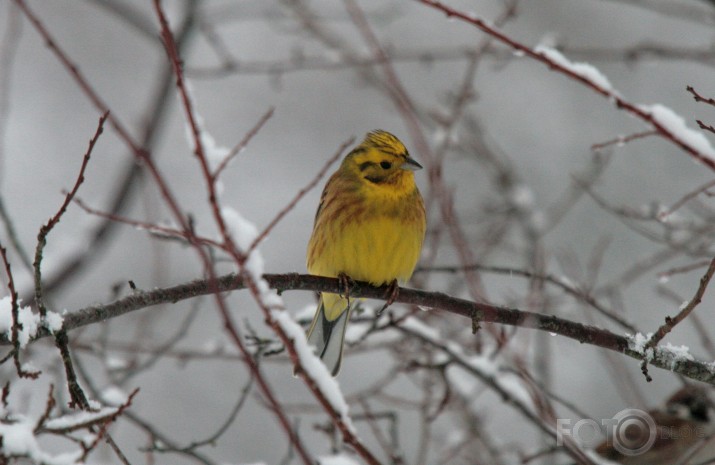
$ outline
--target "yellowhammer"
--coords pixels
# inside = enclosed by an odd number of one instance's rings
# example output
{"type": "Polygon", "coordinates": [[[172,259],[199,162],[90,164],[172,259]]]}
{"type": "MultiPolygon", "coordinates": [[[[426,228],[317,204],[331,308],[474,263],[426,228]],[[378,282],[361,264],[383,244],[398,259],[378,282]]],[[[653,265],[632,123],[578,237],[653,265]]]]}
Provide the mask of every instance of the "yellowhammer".
{"type": "MultiPolygon", "coordinates": [[[[327,183],[322,194],[307,252],[307,268],[311,274],[332,277],[347,277],[380,285],[407,281],[411,276],[420,254],[426,227],[426,219],[423,201],[414,180],[413,171],[423,167],[410,157],[404,145],[393,135],[385,131],[377,130],[368,134],[362,143],[351,151],[327,183]]],[[[313,321],[308,332],[308,341],[317,348],[317,353],[334,376],[338,373],[341,363],[345,330],[354,301],[336,294],[323,293],[313,321]]]]}

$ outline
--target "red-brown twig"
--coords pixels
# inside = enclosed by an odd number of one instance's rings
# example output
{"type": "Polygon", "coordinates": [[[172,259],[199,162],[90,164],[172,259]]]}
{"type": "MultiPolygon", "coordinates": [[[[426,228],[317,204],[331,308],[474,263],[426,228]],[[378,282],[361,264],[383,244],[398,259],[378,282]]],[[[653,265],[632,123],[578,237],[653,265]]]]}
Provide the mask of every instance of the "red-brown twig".
{"type": "MultiPolygon", "coordinates": [[[[43,288],[45,293],[51,292],[66,285],[75,278],[82,269],[89,265],[111,238],[118,223],[106,219],[94,225],[88,235],[86,247],[64,260],[60,267],[52,270],[52,274],[44,276],[43,288]]],[[[173,100],[171,93],[171,84],[173,80],[173,74],[170,64],[164,63],[157,69],[156,80],[154,86],[155,92],[147,101],[147,107],[144,112],[138,144],[150,155],[153,148],[158,142],[158,129],[166,119],[173,100]]],[[[105,211],[117,214],[122,212],[130,201],[132,193],[143,184],[135,181],[146,171],[129,145],[129,155],[114,177],[114,185],[107,190],[115,193],[107,201],[105,211]]],[[[154,41],[155,37],[155,25],[142,13],[138,13],[134,7],[126,8],[121,4],[104,2],[96,5],[106,8],[113,14],[135,26],[154,41]]],[[[186,6],[181,24],[177,33],[177,41],[180,50],[188,46],[195,36],[193,32],[200,2],[194,0],[185,2],[186,6]]],[[[0,201],[0,217],[2,214],[2,205],[0,201]]]]}
{"type": "MultiPolygon", "coordinates": [[[[161,24],[161,33],[170,59],[177,77],[177,85],[194,141],[194,153],[198,160],[209,191],[209,203],[219,230],[223,238],[225,249],[232,257],[242,271],[248,256],[245,251],[240,250],[234,243],[221,212],[216,193],[215,180],[211,175],[208,162],[201,140],[201,133],[195,117],[191,100],[185,87],[181,62],[167,21],[163,13],[159,0],[155,0],[154,5],[161,24]]],[[[378,464],[379,462],[334,409],[331,403],[316,381],[310,378],[303,370],[299,370],[307,385],[341,432],[346,443],[350,444],[367,463],[378,464]]],[[[250,273],[243,273],[248,288],[264,314],[267,322],[284,343],[292,359],[297,366],[301,364],[292,340],[278,323],[271,315],[271,309],[264,302],[257,283],[250,273]]],[[[273,410],[277,415],[304,462],[308,463],[312,461],[292,429],[276,400],[269,398],[273,410]]],[[[235,344],[244,351],[243,344],[228,310],[220,297],[216,294],[218,303],[227,329],[235,344]]],[[[271,394],[268,384],[249,355],[249,364],[264,394],[271,394]]],[[[213,267],[208,267],[208,273],[213,276],[213,267]]]]}
{"type": "Polygon", "coordinates": [[[243,138],[224,158],[220,163],[211,176],[213,181],[215,181],[233,158],[244,149],[251,140],[262,128],[265,124],[273,115],[275,109],[272,106],[259,120],[243,138]]]}
{"type": "MultiPolygon", "coordinates": [[[[131,150],[138,161],[142,162],[149,172],[175,219],[187,233],[190,243],[194,245],[191,227],[179,206],[174,195],[147,151],[140,146],[118,120],[110,114],[107,119],[119,136],[131,150]]],[[[109,111],[106,103],[102,100],[78,68],[54,39],[45,26],[26,4],[23,0],[14,0],[18,5],[50,48],[80,87],[97,108],[104,112],[109,111]]],[[[69,371],[71,367],[68,348],[62,345],[62,341],[67,340],[63,330],[56,335],[56,340],[65,362],[65,367],[68,371],[68,386],[73,399],[73,403],[77,403],[85,409],[88,405],[85,399],[76,396],[83,394],[72,372],[69,371]]],[[[201,255],[204,252],[201,247],[195,247],[201,255]]],[[[203,254],[204,263],[208,263],[208,258],[203,254]]]]}
{"type": "Polygon", "coordinates": [[[19,307],[18,294],[15,288],[13,276],[10,263],[7,255],[7,251],[4,247],[0,246],[0,255],[4,264],[5,271],[8,279],[8,287],[10,292],[11,302],[12,327],[10,340],[13,347],[12,354],[18,376],[34,379],[38,377],[40,373],[36,372],[27,371],[23,369],[19,358],[20,350],[19,332],[22,328],[22,324],[19,320],[19,307]]]}
{"type": "Polygon", "coordinates": [[[92,443],[88,445],[83,445],[84,452],[78,462],[83,463],[85,462],[89,453],[97,447],[102,439],[109,434],[107,431],[110,424],[114,422],[120,416],[131,406],[133,399],[139,391],[139,388],[135,388],[129,395],[127,399],[123,404],[119,406],[115,412],[106,417],[96,420],[91,424],[85,426],[90,428],[90,430],[94,432],[94,427],[98,422],[99,426],[99,430],[95,433],[95,437],[92,443]]]}
{"type": "Polygon", "coordinates": [[[665,280],[672,276],[676,274],[682,273],[686,273],[696,269],[708,266],[711,262],[710,260],[700,261],[683,266],[671,268],[665,271],[657,273],[658,279],[663,279],[665,280]]]}
{"type": "Polygon", "coordinates": [[[595,81],[588,76],[577,73],[572,69],[555,61],[545,54],[538,52],[514,39],[495,28],[486,21],[472,14],[455,9],[437,0],[417,0],[421,3],[441,11],[451,18],[457,18],[470,24],[520,53],[546,65],[551,69],[579,82],[612,101],[618,109],[623,110],[647,123],[662,137],[677,145],[692,157],[711,169],[715,171],[715,160],[709,154],[704,153],[690,142],[666,127],[654,117],[652,113],[638,105],[628,101],[615,91],[595,81]]]}
{"type": "Polygon", "coordinates": [[[687,87],[686,85],[686,90],[692,94],[695,101],[697,102],[701,102],[705,103],[709,105],[715,106],[715,99],[711,98],[708,98],[704,97],[695,90],[692,86],[688,85],[687,87]]]}
{"type": "MultiPolygon", "coordinates": [[[[154,7],[160,22],[161,36],[176,77],[176,84],[190,130],[194,144],[193,152],[199,163],[208,193],[208,200],[214,217],[224,241],[228,245],[232,242],[218,204],[215,179],[211,172],[208,159],[206,155],[201,136],[201,130],[194,111],[193,104],[186,87],[183,72],[183,64],[175,41],[167,20],[162,9],[160,0],[154,0],[154,7]]],[[[239,251],[236,257],[240,265],[246,259],[239,251]]]]}
{"type": "Polygon", "coordinates": [[[53,392],[54,390],[54,384],[50,384],[45,409],[43,413],[38,420],[33,431],[36,436],[43,426],[45,422],[49,419],[51,413],[56,403],[53,392]]]}
{"type": "MultiPolygon", "coordinates": [[[[96,131],[90,140],[88,148],[84,155],[77,178],[73,187],[65,196],[64,201],[55,215],[44,225],[40,229],[33,263],[35,284],[35,300],[42,321],[46,319],[47,313],[42,293],[42,277],[41,270],[44,248],[47,243],[47,237],[62,217],[84,180],[85,171],[96,143],[103,131],[105,122],[109,116],[109,112],[105,112],[100,118],[96,131]]],[[[89,409],[89,404],[84,393],[79,384],[73,367],[68,345],[68,340],[64,330],[58,332],[55,338],[55,342],[60,352],[64,364],[71,401],[70,406],[77,406],[85,410],[89,409]]]]}
{"type": "MultiPolygon", "coordinates": [[[[652,349],[677,325],[690,315],[691,313],[700,303],[707,287],[715,273],[715,257],[710,262],[709,266],[706,272],[701,278],[697,289],[693,298],[682,307],[678,314],[672,317],[668,316],[665,319],[665,323],[659,327],[646,344],[644,352],[652,349]]],[[[652,380],[647,371],[647,360],[645,357],[641,365],[642,371],[648,381],[652,380]]]]}
{"type": "MultiPolygon", "coordinates": [[[[263,312],[267,322],[281,339],[287,348],[293,360],[299,364],[297,353],[290,338],[271,317],[271,310],[262,299],[262,294],[253,276],[243,269],[248,256],[235,245],[221,212],[216,191],[215,180],[212,176],[201,139],[201,132],[195,116],[192,103],[185,86],[181,61],[167,20],[162,9],[160,0],[154,0],[154,7],[161,26],[161,35],[177,78],[176,83],[191,132],[194,144],[194,154],[197,158],[207,187],[209,205],[227,251],[238,266],[254,299],[263,312]]],[[[304,464],[311,464],[313,460],[295,431],[267,381],[244,343],[223,299],[218,292],[213,292],[224,322],[224,326],[232,341],[244,356],[244,361],[257,381],[258,386],[304,464]]],[[[312,380],[304,376],[308,386],[343,434],[345,441],[352,445],[369,463],[379,464],[332,408],[329,401],[312,380]]],[[[210,278],[210,285],[215,291],[218,284],[214,269],[204,253],[200,251],[207,272],[210,278]]]]}
{"type": "Polygon", "coordinates": [[[187,242],[193,241],[194,244],[200,244],[214,247],[219,249],[223,249],[223,244],[215,240],[175,228],[170,227],[148,222],[135,220],[123,216],[101,211],[88,206],[84,201],[79,198],[74,198],[73,201],[76,205],[89,214],[134,227],[138,229],[145,230],[152,234],[184,240],[187,242]]]}
{"type": "MultiPolygon", "coordinates": [[[[111,112],[107,119],[118,135],[130,149],[138,161],[144,165],[157,185],[163,198],[175,219],[185,231],[191,231],[189,224],[178,204],[174,195],[147,151],[133,139],[129,132],[111,112]]],[[[103,113],[109,111],[108,107],[91,85],[88,80],[64,51],[58,44],[40,19],[26,4],[24,0],[14,0],[18,5],[45,41],[47,45],[60,61],[90,100],[103,113]]]]}
{"type": "MultiPolygon", "coordinates": [[[[424,159],[431,187],[439,197],[442,220],[447,227],[452,241],[460,259],[465,264],[477,262],[468,244],[464,231],[453,208],[453,201],[450,191],[445,185],[441,169],[423,131],[415,111],[415,106],[401,82],[393,66],[387,53],[372,30],[360,6],[354,1],[347,1],[346,6],[348,11],[374,56],[378,58],[388,83],[388,93],[406,123],[411,136],[415,142],[418,151],[424,159]]],[[[472,297],[476,299],[486,299],[486,292],[483,287],[479,274],[472,270],[466,269],[465,274],[465,281],[472,297]]]]}
{"type": "Polygon", "coordinates": [[[675,212],[689,201],[696,197],[702,193],[707,193],[707,190],[715,186],[715,180],[703,184],[697,187],[697,188],[686,194],[672,205],[666,210],[658,213],[658,219],[662,221],[666,221],[668,216],[675,212]]]}
{"type": "Polygon", "coordinates": [[[77,178],[73,187],[65,196],[65,199],[55,215],[50,218],[46,224],[41,227],[38,236],[38,241],[35,252],[35,256],[33,264],[35,283],[35,299],[41,318],[45,319],[47,311],[42,296],[42,287],[41,266],[44,248],[46,245],[48,235],[61,219],[70,203],[76,194],[79,188],[84,181],[84,174],[94,148],[96,143],[103,131],[104,125],[109,115],[108,110],[100,117],[98,125],[94,134],[90,140],[88,148],[84,155],[77,178]]]}
{"type": "Polygon", "coordinates": [[[700,119],[696,119],[696,123],[698,124],[699,128],[704,130],[715,134],[715,128],[713,125],[709,125],[705,123],[701,120],[700,119]]]}
{"type": "MultiPolygon", "coordinates": [[[[210,258],[200,245],[195,242],[193,232],[174,195],[158,168],[154,163],[149,153],[133,140],[129,133],[118,120],[110,115],[109,121],[120,137],[130,148],[137,160],[143,164],[158,187],[162,198],[167,205],[174,219],[186,233],[189,242],[196,250],[205,268],[209,273],[211,283],[215,283],[215,274],[211,265],[210,258]]],[[[231,320],[228,310],[223,303],[221,296],[216,295],[216,299],[226,322],[226,326],[233,341],[241,350],[244,355],[244,360],[250,365],[252,373],[256,376],[263,393],[274,408],[275,414],[282,418],[281,423],[288,432],[292,443],[307,463],[313,462],[304,451],[301,441],[293,431],[289,421],[278,407],[278,403],[261,374],[231,320]]],[[[63,50],[57,44],[52,36],[44,25],[22,0],[15,0],[25,14],[48,45],[51,51],[55,54],[84,92],[96,106],[103,111],[107,111],[107,106],[63,50]]],[[[165,18],[161,21],[166,37],[171,38],[168,42],[177,60],[176,46],[168,29],[168,25],[165,18]]],[[[205,156],[202,163],[205,178],[210,179],[205,156]]],[[[162,19],[163,13],[157,1],[156,6],[162,19]]],[[[181,68],[178,61],[172,60],[173,65],[178,65],[179,73],[181,68]]],[[[197,126],[191,129],[196,137],[197,126]]],[[[216,206],[215,195],[212,199],[212,204],[216,206]]],[[[258,292],[254,285],[254,292],[258,292]]],[[[221,231],[225,233],[225,228],[221,231]]]]}
{"type": "Polygon", "coordinates": [[[624,136],[620,136],[614,139],[609,140],[604,142],[594,144],[591,146],[591,150],[596,151],[601,150],[612,145],[616,145],[620,146],[637,139],[639,139],[655,135],[659,135],[657,131],[646,131],[624,136]]]}
{"type": "Polygon", "coordinates": [[[334,155],[329,158],[311,181],[297,193],[291,201],[283,208],[254,240],[246,251],[246,254],[250,254],[281,220],[288,213],[289,213],[302,198],[306,194],[315,187],[315,186],[323,177],[327,171],[350,145],[354,143],[355,138],[353,137],[340,144],[341,145],[334,155]]]}

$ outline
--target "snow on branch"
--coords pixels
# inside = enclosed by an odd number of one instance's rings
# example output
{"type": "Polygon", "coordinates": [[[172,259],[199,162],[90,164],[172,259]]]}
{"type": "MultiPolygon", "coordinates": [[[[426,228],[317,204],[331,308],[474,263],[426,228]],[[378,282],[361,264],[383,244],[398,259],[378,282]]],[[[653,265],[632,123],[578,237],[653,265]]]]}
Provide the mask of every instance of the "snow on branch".
{"type": "Polygon", "coordinates": [[[581,83],[614,102],[615,106],[642,120],[653,128],[657,134],[673,143],[700,162],[715,171],[715,150],[705,137],[688,128],[681,117],[662,105],[640,105],[628,101],[612,88],[608,79],[593,66],[585,63],[573,63],[556,50],[542,46],[532,48],[512,38],[499,30],[490,23],[474,14],[455,9],[437,0],[419,0],[421,3],[441,11],[451,18],[457,18],[474,26],[500,42],[512,48],[518,53],[529,57],[546,65],[551,69],[561,73],[581,83]]]}
{"type": "MultiPolygon", "coordinates": [[[[444,311],[466,317],[469,321],[484,322],[535,329],[567,337],[582,343],[604,348],[621,353],[640,361],[645,355],[633,345],[633,339],[627,335],[620,335],[601,328],[545,314],[466,300],[439,293],[401,287],[396,302],[444,311]]],[[[64,317],[64,327],[68,330],[74,329],[158,304],[174,303],[199,296],[248,288],[245,276],[232,273],[219,277],[215,280],[201,279],[171,287],[144,291],[136,291],[128,296],[108,304],[91,306],[69,312],[64,317]]],[[[673,360],[672,351],[661,350],[659,345],[648,362],[653,366],[675,372],[687,377],[715,385],[715,368],[712,363],[683,357],[673,360]]],[[[271,288],[280,292],[292,290],[339,293],[342,289],[338,279],[293,273],[283,274],[264,274],[263,278],[271,288]]],[[[356,281],[351,287],[351,296],[384,300],[388,287],[376,287],[364,282],[356,281]]],[[[40,328],[34,340],[50,335],[45,328],[40,328]]],[[[8,345],[12,342],[4,335],[0,335],[0,345],[8,345]]]]}
{"type": "Polygon", "coordinates": [[[356,434],[356,430],[348,413],[348,405],[339,387],[337,380],[330,373],[327,368],[316,355],[312,347],[308,344],[304,329],[284,310],[273,310],[272,316],[285,333],[292,341],[299,359],[301,368],[317,385],[336,414],[340,416],[342,421],[352,434],[356,434]]]}
{"type": "Polygon", "coordinates": [[[108,439],[107,430],[108,426],[115,421],[130,407],[138,389],[125,397],[119,405],[110,407],[93,402],[91,411],[70,412],[72,413],[55,412],[57,403],[54,396],[54,386],[51,384],[44,411],[37,418],[0,408],[4,418],[0,422],[0,458],[20,459],[25,457],[35,463],[46,465],[73,465],[86,462],[89,455],[103,440],[108,439]],[[61,437],[75,444],[75,449],[58,453],[49,452],[41,443],[40,438],[45,435],[51,435],[56,438],[61,437]],[[79,432],[86,433],[80,436],[79,432]]]}

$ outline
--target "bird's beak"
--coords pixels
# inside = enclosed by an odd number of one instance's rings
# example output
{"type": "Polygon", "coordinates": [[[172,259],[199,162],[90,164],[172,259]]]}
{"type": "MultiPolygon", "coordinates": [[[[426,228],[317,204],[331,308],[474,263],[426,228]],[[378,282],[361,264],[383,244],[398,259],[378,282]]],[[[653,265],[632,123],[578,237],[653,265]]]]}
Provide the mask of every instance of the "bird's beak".
{"type": "Polygon", "coordinates": [[[407,156],[400,168],[404,170],[415,171],[423,168],[422,165],[415,160],[409,156],[407,156]]]}

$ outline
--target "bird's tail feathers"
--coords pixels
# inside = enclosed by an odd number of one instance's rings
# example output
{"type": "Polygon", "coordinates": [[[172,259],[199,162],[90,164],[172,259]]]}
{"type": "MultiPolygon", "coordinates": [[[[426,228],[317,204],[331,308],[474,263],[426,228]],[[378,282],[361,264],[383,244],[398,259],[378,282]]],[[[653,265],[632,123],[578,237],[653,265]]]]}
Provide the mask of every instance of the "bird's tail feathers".
{"type": "MultiPolygon", "coordinates": [[[[353,305],[347,303],[346,299],[340,299],[345,307],[338,317],[330,321],[326,315],[326,306],[323,298],[321,298],[319,306],[307,335],[308,343],[316,348],[316,353],[321,359],[333,376],[337,375],[340,369],[342,360],[344,340],[347,325],[353,305]]],[[[334,309],[330,309],[327,313],[334,313],[334,309]]]]}

